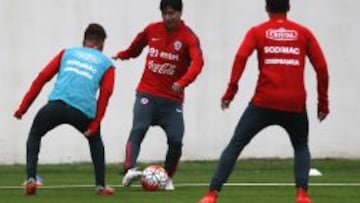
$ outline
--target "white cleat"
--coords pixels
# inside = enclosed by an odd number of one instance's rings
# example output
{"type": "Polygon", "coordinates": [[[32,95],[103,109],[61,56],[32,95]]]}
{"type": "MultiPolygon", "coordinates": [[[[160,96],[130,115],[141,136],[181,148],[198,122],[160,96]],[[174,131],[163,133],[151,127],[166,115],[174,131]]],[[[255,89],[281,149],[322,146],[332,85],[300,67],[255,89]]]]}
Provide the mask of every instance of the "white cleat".
{"type": "Polygon", "coordinates": [[[142,171],[141,171],[136,168],[130,168],[132,169],[128,169],[128,170],[124,176],[122,180],[122,185],[125,187],[129,187],[132,183],[134,181],[139,179],[142,175],[142,171]]]}
{"type": "Polygon", "coordinates": [[[166,184],[165,189],[166,190],[168,191],[175,190],[175,188],[173,182],[171,178],[169,178],[166,184]]]}

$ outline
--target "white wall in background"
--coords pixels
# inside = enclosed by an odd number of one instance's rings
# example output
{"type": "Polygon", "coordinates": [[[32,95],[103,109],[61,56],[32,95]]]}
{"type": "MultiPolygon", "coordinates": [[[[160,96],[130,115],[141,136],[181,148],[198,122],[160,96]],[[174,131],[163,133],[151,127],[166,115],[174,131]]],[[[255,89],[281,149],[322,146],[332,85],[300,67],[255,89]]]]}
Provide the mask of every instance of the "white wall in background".
{"type": "MultiPolygon", "coordinates": [[[[88,23],[95,22],[101,23],[107,29],[108,37],[104,53],[111,56],[119,50],[127,47],[136,34],[151,22],[161,20],[159,8],[159,0],[35,0],[31,1],[19,0],[0,0],[0,7],[0,134],[0,164],[25,163],[25,145],[29,129],[33,118],[41,106],[46,102],[47,96],[53,85],[53,81],[47,84],[21,121],[16,120],[12,115],[23,96],[40,70],[57,52],[66,47],[81,44],[82,34],[88,23]]],[[[183,18],[200,38],[205,58],[205,67],[195,83],[188,87],[184,107],[186,128],[182,160],[217,159],[230,138],[237,122],[252,96],[257,76],[257,66],[254,54],[250,59],[239,85],[239,91],[230,109],[224,112],[220,110],[220,98],[225,90],[230,75],[231,67],[235,53],[246,32],[251,26],[268,19],[264,11],[265,1],[213,0],[184,0],[183,18]]],[[[333,157],[360,158],[360,134],[359,130],[360,120],[359,65],[359,45],[360,27],[358,22],[360,1],[354,0],[327,0],[305,1],[293,0],[289,18],[310,27],[321,44],[328,61],[330,76],[330,114],[327,120],[320,124],[316,118],[316,79],[313,69],[308,63],[306,74],[306,86],[308,90],[308,109],[310,124],[310,146],[313,158],[333,157]]],[[[106,158],[108,162],[123,162],[125,145],[131,126],[135,89],[142,73],[145,53],[137,59],[124,62],[117,62],[116,88],[103,123],[103,138],[106,148],[106,158]]],[[[68,126],[61,126],[50,132],[43,140],[39,163],[59,163],[90,160],[88,145],[82,135],[68,126]]],[[[292,157],[292,150],[288,137],[284,130],[278,127],[269,127],[260,133],[245,149],[242,157],[292,157]]],[[[140,157],[141,161],[161,160],[165,157],[166,143],[164,132],[156,127],[151,128],[142,146],[140,157]]]]}

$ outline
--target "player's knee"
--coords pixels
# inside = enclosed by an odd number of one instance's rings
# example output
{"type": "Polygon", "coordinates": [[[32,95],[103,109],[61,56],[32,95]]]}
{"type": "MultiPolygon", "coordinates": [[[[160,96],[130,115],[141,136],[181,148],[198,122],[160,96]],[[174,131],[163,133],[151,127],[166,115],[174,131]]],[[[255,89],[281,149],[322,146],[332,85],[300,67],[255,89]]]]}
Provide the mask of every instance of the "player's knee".
{"type": "Polygon", "coordinates": [[[177,150],[181,150],[183,145],[182,141],[180,140],[169,140],[168,142],[169,148],[171,148],[177,150]]]}
{"type": "Polygon", "coordinates": [[[132,134],[145,134],[149,126],[144,124],[137,124],[135,125],[134,125],[131,131],[132,134]]]}
{"type": "Polygon", "coordinates": [[[309,151],[308,145],[306,144],[297,144],[293,145],[293,147],[295,151],[296,152],[309,151]]]}
{"type": "Polygon", "coordinates": [[[142,141],[148,129],[148,126],[142,124],[138,124],[134,126],[133,127],[129,137],[128,142],[130,142],[135,145],[139,145],[142,141]]]}

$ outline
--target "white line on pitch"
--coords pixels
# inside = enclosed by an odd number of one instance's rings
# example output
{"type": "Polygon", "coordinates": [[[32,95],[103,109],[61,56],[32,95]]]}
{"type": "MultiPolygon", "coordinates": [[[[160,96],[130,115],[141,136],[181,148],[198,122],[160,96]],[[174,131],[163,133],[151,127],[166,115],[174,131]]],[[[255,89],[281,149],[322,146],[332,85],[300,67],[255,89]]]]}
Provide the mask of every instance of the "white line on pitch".
{"type": "MultiPolygon", "coordinates": [[[[224,186],[232,186],[230,187],[239,186],[261,187],[276,186],[294,186],[294,184],[292,183],[225,183],[224,186]]],[[[93,185],[87,185],[83,184],[85,185],[53,185],[39,186],[39,188],[50,189],[57,189],[76,188],[90,188],[95,186],[93,185]]],[[[314,186],[333,187],[337,187],[356,186],[356,187],[360,186],[360,183],[309,183],[310,186],[314,186]]],[[[198,187],[207,186],[210,184],[208,183],[179,183],[175,185],[178,187],[198,187]]],[[[24,186],[0,186],[0,189],[20,189],[24,188],[24,186]]],[[[108,186],[115,187],[123,187],[120,185],[110,185],[108,186]]],[[[140,185],[133,185],[133,187],[140,187],[140,185]]]]}

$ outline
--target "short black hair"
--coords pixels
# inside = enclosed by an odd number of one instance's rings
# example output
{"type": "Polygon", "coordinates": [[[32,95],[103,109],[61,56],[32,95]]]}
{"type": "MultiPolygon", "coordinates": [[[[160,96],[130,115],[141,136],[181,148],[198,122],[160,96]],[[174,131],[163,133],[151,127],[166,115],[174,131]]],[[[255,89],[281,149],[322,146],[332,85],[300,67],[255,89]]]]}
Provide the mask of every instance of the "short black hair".
{"type": "Polygon", "coordinates": [[[290,5],[289,0],[266,0],[266,6],[269,12],[276,13],[285,13],[289,11],[290,7],[290,5]]]}
{"type": "Polygon", "coordinates": [[[183,5],[182,0],[161,0],[160,5],[160,10],[163,11],[166,7],[170,7],[177,11],[182,11],[183,5]]]}
{"type": "Polygon", "coordinates": [[[106,39],[107,35],[104,28],[99,24],[95,23],[90,23],[92,24],[89,24],[84,33],[84,40],[104,41],[106,39]]]}

